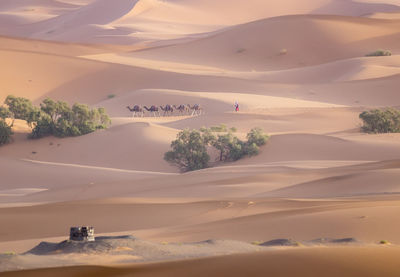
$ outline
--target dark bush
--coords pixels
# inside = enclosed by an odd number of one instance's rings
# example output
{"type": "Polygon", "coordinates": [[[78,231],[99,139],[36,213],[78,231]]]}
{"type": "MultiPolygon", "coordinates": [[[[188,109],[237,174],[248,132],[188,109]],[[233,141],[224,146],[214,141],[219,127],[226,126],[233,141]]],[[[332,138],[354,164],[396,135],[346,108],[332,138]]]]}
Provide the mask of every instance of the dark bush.
{"type": "Polygon", "coordinates": [[[259,146],[263,145],[268,141],[268,136],[264,134],[262,130],[258,128],[253,129],[247,134],[248,141],[244,142],[237,137],[230,131],[224,134],[218,134],[216,137],[213,132],[219,132],[220,129],[210,128],[211,129],[201,128],[201,131],[193,130],[184,130],[178,134],[177,140],[173,141],[171,145],[172,151],[167,152],[164,157],[165,160],[180,167],[182,171],[189,171],[207,168],[210,157],[207,152],[207,148],[211,146],[215,148],[219,152],[219,156],[218,160],[222,162],[232,161],[236,161],[246,156],[253,156],[259,154],[259,146]]]}
{"type": "Polygon", "coordinates": [[[180,132],[177,137],[171,144],[172,151],[165,153],[164,159],[169,162],[176,165],[183,171],[190,171],[202,169],[208,167],[208,163],[210,159],[210,157],[207,152],[208,138],[200,132],[196,130],[189,130],[187,129],[180,132]]]}
{"type": "Polygon", "coordinates": [[[392,55],[391,51],[387,50],[380,50],[382,49],[375,51],[370,53],[365,56],[368,57],[383,56],[390,56],[392,55]]]}
{"type": "Polygon", "coordinates": [[[2,145],[10,142],[11,141],[11,137],[13,133],[10,125],[7,124],[5,120],[1,119],[0,120],[0,145],[2,145]]]}
{"type": "Polygon", "coordinates": [[[387,109],[377,109],[369,111],[365,111],[361,113],[359,117],[363,121],[363,125],[361,128],[363,132],[370,133],[400,133],[400,111],[392,108],[387,109]]]}

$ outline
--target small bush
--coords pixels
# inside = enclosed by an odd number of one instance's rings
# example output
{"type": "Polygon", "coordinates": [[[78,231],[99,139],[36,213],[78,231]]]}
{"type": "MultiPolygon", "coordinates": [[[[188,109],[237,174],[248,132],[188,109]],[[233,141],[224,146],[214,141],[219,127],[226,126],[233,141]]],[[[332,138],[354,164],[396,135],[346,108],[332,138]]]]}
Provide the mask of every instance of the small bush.
{"type": "Polygon", "coordinates": [[[366,57],[384,56],[390,56],[392,55],[391,51],[387,50],[380,50],[382,49],[375,51],[368,54],[366,54],[366,57]]]}
{"type": "Polygon", "coordinates": [[[1,119],[0,120],[0,145],[3,145],[8,143],[11,141],[11,137],[13,133],[10,125],[7,124],[5,120],[1,119]]]}
{"type": "Polygon", "coordinates": [[[115,98],[117,96],[114,94],[110,94],[106,97],[109,99],[115,98]]]}
{"type": "Polygon", "coordinates": [[[391,243],[387,240],[381,240],[379,243],[379,244],[384,245],[390,245],[391,243]]]}
{"type": "Polygon", "coordinates": [[[369,111],[365,111],[361,113],[359,117],[363,121],[363,125],[361,128],[363,132],[370,133],[400,133],[400,111],[392,108],[387,109],[377,109],[369,111]]]}
{"type": "Polygon", "coordinates": [[[213,132],[227,132],[228,130],[226,125],[224,124],[219,124],[221,125],[217,126],[210,127],[210,130],[213,132]]]}

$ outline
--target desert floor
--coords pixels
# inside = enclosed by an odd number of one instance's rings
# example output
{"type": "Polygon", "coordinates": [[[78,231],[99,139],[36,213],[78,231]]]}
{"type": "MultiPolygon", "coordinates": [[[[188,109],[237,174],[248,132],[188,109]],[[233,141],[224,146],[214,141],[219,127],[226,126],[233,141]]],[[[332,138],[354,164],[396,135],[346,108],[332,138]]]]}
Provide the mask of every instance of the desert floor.
{"type": "Polygon", "coordinates": [[[4,276],[193,276],[327,276],[400,276],[400,134],[365,134],[360,132],[359,112],[378,107],[400,107],[400,0],[274,0],[270,1],[256,0],[113,0],[2,0],[0,4],[0,102],[9,94],[30,98],[36,105],[47,97],[72,103],[81,102],[94,107],[105,107],[112,118],[112,126],[106,130],[75,138],[27,140],[29,129],[25,122],[17,121],[13,143],[0,147],[0,254],[0,270],[33,269],[4,273],[4,276]],[[24,253],[42,241],[58,242],[67,238],[69,226],[94,225],[97,234],[119,235],[130,234],[154,244],[189,243],[211,240],[252,244],[280,238],[308,241],[320,238],[356,238],[358,245],[335,246],[278,247],[244,252],[233,246],[219,253],[218,245],[202,256],[163,261],[134,262],[135,257],[111,257],[104,254],[66,256],[63,262],[53,263],[17,255],[13,268],[9,266],[10,253],[24,253]],[[213,126],[222,124],[238,129],[237,135],[243,137],[253,127],[262,127],[272,138],[258,156],[189,173],[183,173],[162,159],[179,130],[213,126]],[[146,105],[185,104],[200,104],[204,110],[202,115],[186,115],[133,117],[126,105],[146,105]],[[391,57],[364,57],[377,49],[392,50],[391,57]],[[240,112],[234,112],[234,101],[240,103],[240,112]],[[393,245],[377,245],[380,240],[390,241],[393,245]],[[36,269],[52,266],[66,266],[62,268],[36,269]]]}

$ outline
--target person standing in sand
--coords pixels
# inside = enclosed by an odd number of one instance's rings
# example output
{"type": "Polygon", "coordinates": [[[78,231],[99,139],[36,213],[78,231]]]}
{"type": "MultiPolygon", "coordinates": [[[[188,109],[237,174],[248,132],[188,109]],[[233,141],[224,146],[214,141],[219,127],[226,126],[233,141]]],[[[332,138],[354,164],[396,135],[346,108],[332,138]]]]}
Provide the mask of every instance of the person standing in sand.
{"type": "Polygon", "coordinates": [[[239,112],[239,106],[238,101],[235,101],[234,105],[235,107],[235,111],[238,112],[239,112]]]}

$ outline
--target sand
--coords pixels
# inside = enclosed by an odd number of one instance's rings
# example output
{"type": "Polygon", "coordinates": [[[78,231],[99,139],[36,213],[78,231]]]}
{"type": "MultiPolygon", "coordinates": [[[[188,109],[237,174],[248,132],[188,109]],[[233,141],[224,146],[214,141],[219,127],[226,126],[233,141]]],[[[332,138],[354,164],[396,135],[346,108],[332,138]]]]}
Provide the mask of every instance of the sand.
{"type": "MultiPolygon", "coordinates": [[[[93,107],[105,107],[112,120],[110,128],[81,137],[63,139],[51,137],[35,140],[26,139],[30,130],[24,121],[16,121],[13,142],[0,148],[0,252],[24,253],[42,241],[58,242],[66,239],[70,226],[93,225],[97,234],[136,236],[154,245],[191,243],[213,239],[227,242],[222,246],[217,244],[200,254],[187,250],[169,260],[141,259],[136,254],[122,253],[116,257],[107,253],[71,255],[59,260],[52,256],[47,263],[34,256],[13,259],[13,269],[64,266],[23,272],[24,276],[200,276],[241,276],[245,275],[316,276],[398,276],[400,187],[400,136],[396,134],[362,134],[359,114],[366,109],[399,105],[400,63],[400,2],[393,0],[311,0],[303,1],[151,0],[62,0],[18,1],[3,0],[0,4],[0,103],[10,94],[30,98],[37,106],[46,96],[71,103],[81,102],[93,107]],[[237,128],[236,134],[243,139],[252,127],[263,128],[271,137],[258,156],[224,164],[211,161],[211,168],[185,174],[162,159],[180,130],[214,126],[221,124],[237,128]],[[356,238],[361,244],[342,246],[306,246],[298,248],[251,249],[250,253],[233,250],[230,246],[284,239],[304,242],[318,238],[356,238]],[[178,114],[158,118],[147,112],[144,117],[133,117],[127,106],[199,104],[204,108],[202,115],[178,114]],[[392,57],[365,57],[377,49],[391,50],[392,57]],[[81,259],[87,260],[86,266],[66,267],[81,259]],[[380,240],[389,240],[393,245],[377,245],[380,240]],[[240,112],[234,112],[234,101],[240,103],[240,112]]],[[[17,276],[23,273],[18,272],[2,273],[6,276],[17,276]]]]}

